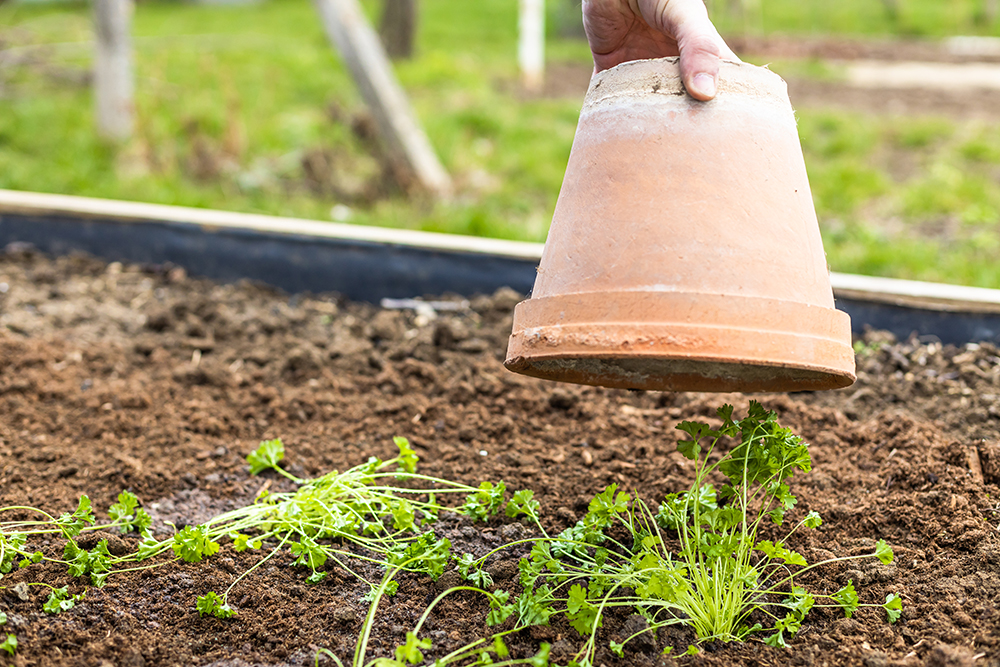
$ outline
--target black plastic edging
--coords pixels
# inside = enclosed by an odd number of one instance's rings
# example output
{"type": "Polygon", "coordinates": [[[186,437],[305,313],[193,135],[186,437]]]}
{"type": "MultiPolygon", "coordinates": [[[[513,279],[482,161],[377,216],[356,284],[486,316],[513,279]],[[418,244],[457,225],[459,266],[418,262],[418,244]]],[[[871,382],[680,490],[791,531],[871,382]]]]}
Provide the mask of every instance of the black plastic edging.
{"type": "Polygon", "coordinates": [[[0,214],[0,246],[15,242],[30,243],[42,252],[59,255],[82,251],[107,260],[156,264],[173,263],[184,267],[192,274],[227,282],[248,279],[263,282],[290,292],[337,292],[354,300],[378,303],[381,298],[399,298],[450,293],[466,295],[492,292],[504,285],[526,294],[533,286],[536,263],[531,260],[469,252],[447,251],[411,246],[225,228],[207,229],[199,224],[168,222],[144,222],[137,224],[113,220],[76,219],[63,215],[0,214]]]}
{"type": "MultiPolygon", "coordinates": [[[[336,292],[355,300],[377,303],[383,298],[403,298],[452,293],[467,296],[490,293],[505,286],[527,295],[534,282],[537,261],[531,259],[394,244],[233,228],[211,228],[199,224],[164,221],[129,222],[118,219],[82,218],[67,214],[35,213],[5,213],[0,216],[0,246],[15,242],[30,243],[43,252],[58,255],[82,251],[107,260],[156,264],[173,263],[184,267],[192,274],[227,282],[249,279],[269,284],[289,292],[336,292]]],[[[836,305],[851,316],[853,330],[859,334],[870,328],[889,331],[902,340],[913,334],[934,337],[947,345],[987,341],[1000,344],[1000,313],[979,313],[932,310],[853,298],[839,298],[836,305]]]]}
{"type": "Polygon", "coordinates": [[[976,313],[933,310],[853,299],[837,298],[837,307],[851,315],[853,332],[862,333],[868,329],[891,331],[899,340],[904,340],[913,334],[923,337],[933,337],[945,344],[961,345],[971,342],[990,342],[1000,344],[1000,313],[976,313]]]}

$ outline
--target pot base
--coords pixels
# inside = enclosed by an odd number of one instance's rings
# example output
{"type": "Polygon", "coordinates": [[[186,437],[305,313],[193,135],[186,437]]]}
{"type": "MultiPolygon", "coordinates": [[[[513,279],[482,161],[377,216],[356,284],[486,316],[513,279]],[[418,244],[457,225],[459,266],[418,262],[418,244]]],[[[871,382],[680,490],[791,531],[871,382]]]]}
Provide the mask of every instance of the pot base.
{"type": "Polygon", "coordinates": [[[792,302],[752,297],[668,292],[627,292],[577,294],[531,299],[517,306],[505,365],[509,370],[544,379],[609,387],[644,390],[742,392],[799,391],[841,388],[854,383],[854,353],[850,346],[850,320],[846,314],[833,309],[792,302]]]}

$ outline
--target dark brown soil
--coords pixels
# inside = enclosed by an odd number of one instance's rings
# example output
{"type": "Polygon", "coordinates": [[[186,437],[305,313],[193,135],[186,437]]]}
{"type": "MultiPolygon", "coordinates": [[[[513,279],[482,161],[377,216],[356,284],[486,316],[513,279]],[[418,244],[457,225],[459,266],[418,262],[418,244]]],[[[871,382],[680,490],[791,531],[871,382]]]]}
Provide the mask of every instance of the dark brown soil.
{"type": "MultiPolygon", "coordinates": [[[[503,479],[509,487],[534,489],[553,528],[568,526],[585,510],[587,499],[612,481],[636,490],[651,503],[689,483],[691,467],[675,450],[676,421],[709,417],[723,401],[747,409],[744,395],[641,394],[547,383],[509,374],[500,364],[517,295],[506,291],[472,300],[468,307],[435,319],[322,297],[284,295],[253,285],[226,286],[188,278],[180,268],[121,266],[77,257],[52,260],[22,250],[0,257],[0,505],[35,505],[56,514],[72,509],[81,492],[105,509],[123,487],[136,492],[158,521],[193,523],[251,500],[266,479],[249,477],[243,457],[263,438],[282,437],[288,448],[287,465],[298,474],[318,474],[393,453],[392,435],[407,436],[416,446],[426,473],[468,482],[503,479]]],[[[859,553],[885,538],[898,554],[892,566],[871,562],[827,568],[810,585],[828,593],[852,579],[868,602],[880,602],[893,590],[904,597],[904,617],[891,627],[878,610],[860,610],[852,620],[821,610],[813,613],[790,649],[780,650],[758,644],[708,646],[698,657],[660,658],[658,650],[668,642],[683,650],[693,638],[683,632],[664,635],[619,659],[602,649],[595,664],[798,665],[1000,665],[1000,554],[997,537],[1000,466],[1000,356],[993,345],[956,348],[920,341],[882,346],[874,333],[859,359],[860,381],[848,390],[820,394],[766,395],[760,400],[812,444],[815,470],[793,482],[802,510],[819,510],[825,525],[798,538],[793,546],[810,558],[859,553]]],[[[226,547],[200,564],[177,564],[111,579],[103,589],[90,588],[78,607],[55,617],[41,612],[44,595],[36,586],[21,599],[13,585],[41,579],[79,591],[83,583],[48,565],[16,571],[0,581],[0,607],[20,642],[14,665],[156,666],[161,665],[311,665],[320,646],[349,660],[365,612],[364,589],[341,572],[312,587],[282,554],[239,584],[231,597],[240,615],[229,621],[197,616],[195,596],[224,588],[257,557],[226,547]]],[[[370,656],[389,656],[435,593],[457,579],[448,573],[436,584],[415,575],[403,579],[399,594],[381,605],[370,656]]],[[[438,651],[453,648],[484,633],[484,603],[461,594],[439,608],[426,628],[438,651]]],[[[457,519],[441,527],[459,549],[480,553],[525,530],[497,519],[485,528],[457,519]]],[[[518,636],[510,644],[522,656],[547,640],[563,665],[578,641],[572,629],[558,624],[518,636]]],[[[514,589],[517,553],[497,558],[489,567],[499,585],[514,589]]],[[[636,619],[610,619],[601,641],[621,637],[636,619]]]]}

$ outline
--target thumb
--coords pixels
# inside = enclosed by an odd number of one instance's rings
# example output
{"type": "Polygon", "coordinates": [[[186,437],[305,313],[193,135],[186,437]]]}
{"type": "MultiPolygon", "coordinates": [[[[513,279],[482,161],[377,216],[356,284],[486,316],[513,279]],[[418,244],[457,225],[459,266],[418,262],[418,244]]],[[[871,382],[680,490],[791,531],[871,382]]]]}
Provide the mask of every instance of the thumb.
{"type": "Polygon", "coordinates": [[[704,4],[701,0],[667,0],[660,15],[663,30],[674,37],[678,44],[682,80],[689,94],[696,99],[706,101],[715,97],[718,86],[718,77],[721,58],[735,61],[739,60],[726,44],[710,20],[704,4]]]}

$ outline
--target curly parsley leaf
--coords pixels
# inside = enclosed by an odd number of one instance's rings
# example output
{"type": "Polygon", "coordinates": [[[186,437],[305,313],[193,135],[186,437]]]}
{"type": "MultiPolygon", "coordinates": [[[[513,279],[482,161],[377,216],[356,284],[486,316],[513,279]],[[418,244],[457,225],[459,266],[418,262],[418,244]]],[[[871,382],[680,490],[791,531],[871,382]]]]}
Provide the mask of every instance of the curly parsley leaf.
{"type": "Polygon", "coordinates": [[[446,538],[437,539],[433,531],[429,531],[409,542],[401,544],[389,551],[387,558],[389,564],[412,571],[423,572],[430,575],[435,582],[444,571],[449,559],[450,554],[451,542],[446,538]]]}
{"type": "Polygon", "coordinates": [[[853,584],[853,580],[849,580],[848,584],[840,589],[832,596],[844,610],[845,617],[850,618],[859,606],[859,599],[853,584]]]}
{"type": "Polygon", "coordinates": [[[628,512],[628,505],[631,500],[630,494],[623,492],[617,492],[618,484],[611,484],[593,498],[589,503],[587,515],[583,521],[588,524],[588,518],[595,527],[604,528],[610,525],[614,516],[628,512]]]}
{"type": "Polygon", "coordinates": [[[411,665],[416,665],[424,662],[424,656],[421,649],[429,649],[433,646],[430,638],[419,639],[414,631],[408,631],[406,634],[406,642],[402,645],[396,648],[395,655],[396,660],[401,663],[407,663],[411,665]]]}
{"type": "Polygon", "coordinates": [[[22,551],[27,540],[27,535],[23,533],[16,532],[6,535],[0,534],[0,575],[9,573],[13,569],[15,561],[19,555],[22,555],[22,551]]]}
{"type": "Polygon", "coordinates": [[[171,546],[177,556],[187,562],[200,562],[204,557],[213,555],[219,551],[220,545],[210,538],[206,526],[188,526],[174,535],[173,542],[171,546]]]}
{"type": "Polygon", "coordinates": [[[261,548],[262,544],[261,540],[258,538],[252,538],[246,534],[238,533],[228,535],[233,542],[234,551],[241,552],[251,549],[256,550],[261,548]]]}
{"type": "Polygon", "coordinates": [[[512,518],[516,518],[523,514],[532,521],[538,521],[540,513],[541,507],[537,501],[533,499],[534,493],[532,490],[523,489],[514,493],[512,498],[507,504],[505,512],[507,517],[512,518]]]}
{"type": "Polygon", "coordinates": [[[779,559],[788,564],[806,567],[808,563],[802,555],[792,550],[786,548],[782,542],[773,543],[768,540],[764,540],[757,543],[755,548],[759,550],[771,559],[779,559]]]}
{"type": "Polygon", "coordinates": [[[415,522],[416,516],[411,504],[404,499],[401,499],[397,502],[391,504],[390,511],[393,518],[393,526],[395,530],[402,531],[410,531],[415,530],[416,526],[415,522]]]}
{"type": "Polygon", "coordinates": [[[884,540],[880,539],[876,545],[875,556],[884,564],[889,564],[893,561],[894,557],[893,551],[884,540]]]}
{"type": "Polygon", "coordinates": [[[85,592],[75,595],[68,594],[68,587],[53,588],[43,606],[43,611],[50,614],[57,614],[71,609],[81,600],[85,597],[85,592]]]}
{"type": "MultiPolygon", "coordinates": [[[[487,625],[494,626],[501,624],[515,612],[515,605],[509,602],[510,593],[499,589],[494,591],[490,599],[490,611],[487,617],[487,625]]],[[[500,645],[504,649],[495,651],[501,657],[505,657],[506,647],[500,640],[500,645]]]]}
{"type": "Polygon", "coordinates": [[[419,457],[411,447],[407,438],[397,436],[393,438],[394,444],[399,448],[399,466],[401,470],[410,473],[415,473],[419,457]]]}
{"type": "Polygon", "coordinates": [[[491,574],[480,568],[470,570],[464,578],[480,588],[488,588],[494,584],[491,574]]]}
{"type": "Polygon", "coordinates": [[[8,633],[5,640],[0,643],[0,650],[3,650],[9,653],[9,655],[13,656],[17,648],[18,644],[16,636],[8,633]]]}
{"type": "Polygon", "coordinates": [[[549,656],[551,649],[551,644],[542,641],[539,652],[527,660],[526,663],[532,667],[549,667],[549,656]]]}
{"type": "Polygon", "coordinates": [[[88,496],[82,495],[79,500],[78,507],[73,513],[63,513],[55,522],[67,539],[77,536],[85,527],[95,525],[96,519],[92,511],[91,502],[88,496]]]}
{"type": "Polygon", "coordinates": [[[275,439],[261,442],[256,450],[247,456],[246,459],[250,466],[250,475],[256,475],[265,470],[270,469],[277,469],[280,462],[284,457],[284,445],[280,439],[275,439]]]}
{"type": "Polygon", "coordinates": [[[477,491],[469,495],[459,511],[468,515],[475,521],[486,521],[497,513],[503,504],[506,487],[502,481],[494,485],[492,482],[484,481],[480,485],[477,491]]]}
{"type": "Polygon", "coordinates": [[[219,618],[230,618],[236,616],[237,612],[228,605],[221,596],[213,591],[197,598],[196,605],[197,610],[200,616],[210,615],[219,618]]]}
{"type": "Polygon", "coordinates": [[[553,613],[551,591],[547,585],[542,585],[533,593],[526,591],[517,599],[517,610],[520,621],[523,625],[548,625],[550,617],[553,613]]]}
{"type": "Polygon", "coordinates": [[[493,647],[494,645],[494,651],[500,659],[504,659],[510,656],[510,650],[504,642],[501,636],[498,635],[494,637],[493,647]]]}
{"type": "Polygon", "coordinates": [[[567,617],[572,627],[582,636],[587,637],[595,633],[602,625],[602,620],[598,613],[598,608],[588,600],[587,591],[580,584],[575,584],[570,589],[567,604],[567,617]]]}
{"type": "Polygon", "coordinates": [[[152,519],[146,511],[139,506],[138,498],[131,492],[124,490],[117,496],[117,502],[109,507],[109,515],[113,523],[118,524],[121,533],[127,533],[134,529],[141,533],[149,529],[152,523],[152,519]]]}
{"type": "Polygon", "coordinates": [[[108,549],[107,539],[103,539],[92,550],[88,551],[80,548],[74,540],[69,540],[64,547],[64,559],[69,562],[68,569],[71,576],[80,577],[90,574],[92,583],[98,587],[102,586],[107,575],[111,568],[112,555],[108,549]]]}
{"type": "Polygon", "coordinates": [[[888,623],[894,623],[900,618],[902,609],[902,598],[896,594],[890,594],[886,597],[886,601],[883,607],[887,613],[888,623]]]}
{"type": "Polygon", "coordinates": [[[292,555],[296,556],[295,565],[309,567],[314,571],[324,565],[328,558],[327,552],[315,539],[307,535],[303,534],[299,543],[292,543],[289,547],[292,555]]]}

